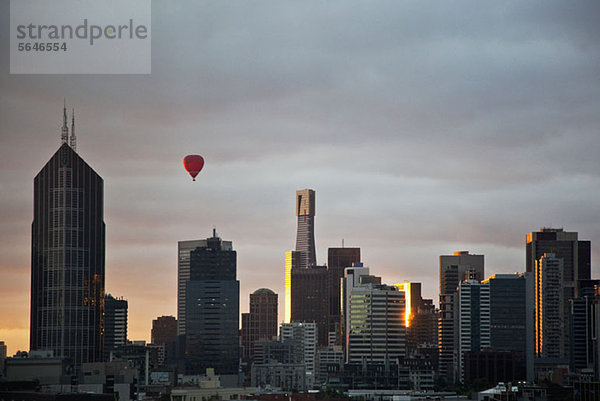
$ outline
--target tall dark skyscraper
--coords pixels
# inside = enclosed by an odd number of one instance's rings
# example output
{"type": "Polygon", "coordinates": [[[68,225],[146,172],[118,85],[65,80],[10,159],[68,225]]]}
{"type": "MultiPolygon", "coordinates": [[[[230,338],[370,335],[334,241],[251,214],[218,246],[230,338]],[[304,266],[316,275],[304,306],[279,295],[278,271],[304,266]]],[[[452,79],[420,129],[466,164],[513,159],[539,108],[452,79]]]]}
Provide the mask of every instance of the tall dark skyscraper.
{"type": "Polygon", "coordinates": [[[105,224],[103,220],[103,179],[75,152],[74,116],[71,123],[71,136],[68,135],[67,116],[65,107],[61,137],[63,143],[34,179],[34,214],[32,226],[32,255],[30,344],[31,350],[52,350],[56,356],[68,357],[77,369],[82,363],[102,360],[103,352],[105,264],[105,224]]]}
{"type": "Polygon", "coordinates": [[[316,253],[314,228],[315,206],[315,191],[310,189],[305,189],[296,191],[297,236],[296,241],[296,251],[301,253],[301,256],[298,267],[303,268],[316,265],[316,253]]]}
{"type": "Polygon", "coordinates": [[[105,323],[104,346],[104,360],[108,361],[110,356],[110,352],[121,346],[125,345],[127,341],[128,311],[128,301],[122,298],[114,298],[111,294],[107,294],[105,298],[105,323]]]}
{"type": "Polygon", "coordinates": [[[190,278],[186,283],[185,308],[186,322],[185,326],[186,362],[186,371],[191,374],[204,374],[207,368],[214,368],[217,375],[237,375],[239,368],[239,282],[236,278],[236,252],[229,241],[222,241],[213,230],[213,237],[206,239],[206,246],[198,247],[190,252],[189,271],[190,278]]]}
{"type": "Polygon", "coordinates": [[[537,232],[532,232],[526,235],[526,271],[535,272],[536,288],[536,354],[540,357],[554,357],[569,360],[571,349],[570,345],[569,316],[571,308],[569,300],[580,296],[580,286],[582,282],[591,278],[591,241],[579,240],[577,232],[567,232],[560,228],[542,228],[537,232]]]}
{"type": "Polygon", "coordinates": [[[495,274],[484,280],[482,285],[489,285],[490,321],[490,349],[496,351],[509,351],[522,355],[522,359],[525,363],[524,377],[512,378],[522,380],[527,379],[533,382],[533,362],[535,345],[534,336],[535,297],[534,278],[533,273],[526,273],[516,274],[495,274]]]}
{"type": "Polygon", "coordinates": [[[341,312],[340,295],[340,286],[341,280],[344,276],[344,269],[360,262],[360,248],[343,248],[328,248],[328,332],[335,332],[336,343],[341,345],[341,333],[340,316],[341,312]]]}
{"type": "Polygon", "coordinates": [[[328,317],[327,266],[313,266],[305,269],[292,269],[291,274],[291,322],[314,322],[317,326],[319,346],[327,345],[328,341],[327,321],[328,317]]]}

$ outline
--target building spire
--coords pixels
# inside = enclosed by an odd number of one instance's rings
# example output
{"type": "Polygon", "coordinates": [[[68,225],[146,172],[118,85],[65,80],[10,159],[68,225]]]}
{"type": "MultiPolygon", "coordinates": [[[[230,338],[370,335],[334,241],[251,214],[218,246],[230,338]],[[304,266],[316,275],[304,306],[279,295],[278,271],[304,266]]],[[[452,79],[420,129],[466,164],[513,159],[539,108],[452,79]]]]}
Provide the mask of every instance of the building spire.
{"type": "Polygon", "coordinates": [[[76,143],[75,128],[74,109],[73,107],[72,112],[71,132],[71,134],[69,144],[71,148],[75,151],[76,151],[76,143]]]}
{"type": "Polygon", "coordinates": [[[61,131],[61,143],[67,143],[68,139],[68,130],[67,121],[66,102],[66,98],[64,98],[63,115],[63,123],[61,131]]]}

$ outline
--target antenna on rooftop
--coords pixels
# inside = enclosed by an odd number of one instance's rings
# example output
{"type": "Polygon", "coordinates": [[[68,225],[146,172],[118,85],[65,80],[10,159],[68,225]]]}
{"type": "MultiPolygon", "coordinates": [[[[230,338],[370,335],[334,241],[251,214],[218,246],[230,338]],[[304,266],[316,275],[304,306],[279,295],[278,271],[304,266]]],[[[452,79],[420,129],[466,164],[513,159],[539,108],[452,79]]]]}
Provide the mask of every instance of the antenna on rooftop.
{"type": "Polygon", "coordinates": [[[61,130],[61,143],[67,143],[68,141],[68,130],[67,121],[66,102],[66,98],[64,98],[63,111],[63,124],[61,130]]]}
{"type": "Polygon", "coordinates": [[[75,151],[76,151],[76,143],[75,128],[74,109],[73,107],[72,112],[72,118],[71,131],[70,142],[69,144],[71,148],[75,151]]]}

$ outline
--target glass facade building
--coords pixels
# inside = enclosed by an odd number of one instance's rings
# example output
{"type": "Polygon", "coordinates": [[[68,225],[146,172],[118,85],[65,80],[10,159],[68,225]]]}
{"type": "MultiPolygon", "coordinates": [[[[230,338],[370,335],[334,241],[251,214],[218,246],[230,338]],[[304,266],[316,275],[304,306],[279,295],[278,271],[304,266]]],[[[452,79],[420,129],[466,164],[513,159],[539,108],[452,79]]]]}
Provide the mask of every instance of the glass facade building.
{"type": "Polygon", "coordinates": [[[34,179],[34,208],[32,228],[31,293],[30,350],[53,350],[56,357],[68,357],[77,369],[82,363],[101,361],[103,357],[105,263],[105,224],[103,220],[103,180],[67,143],[63,143],[34,179]]]}
{"type": "Polygon", "coordinates": [[[360,252],[360,248],[343,248],[328,248],[328,326],[329,333],[335,333],[335,343],[339,345],[342,337],[340,321],[341,309],[341,300],[340,293],[341,281],[344,276],[344,269],[353,266],[353,263],[359,263],[361,257],[360,252]]]}
{"type": "Polygon", "coordinates": [[[232,248],[231,242],[222,241],[213,231],[213,237],[206,240],[206,246],[197,248],[190,252],[189,278],[185,287],[185,312],[186,318],[185,335],[186,373],[191,374],[204,374],[207,368],[214,368],[217,375],[237,375],[239,370],[239,282],[236,278],[236,252],[232,248]]]}
{"type": "Polygon", "coordinates": [[[467,251],[457,251],[450,255],[440,255],[439,260],[439,301],[440,315],[438,329],[439,365],[439,369],[440,375],[450,382],[454,382],[457,378],[455,376],[456,369],[454,367],[456,360],[455,349],[459,348],[456,342],[455,323],[454,298],[459,284],[463,281],[470,278],[480,281],[484,279],[484,255],[477,255],[471,254],[467,251]]]}
{"type": "Polygon", "coordinates": [[[188,240],[186,241],[178,241],[178,259],[177,263],[178,269],[177,312],[177,335],[184,335],[185,333],[186,314],[185,310],[186,294],[186,282],[190,280],[190,252],[199,247],[206,247],[206,240],[188,240]]]}
{"type": "Polygon", "coordinates": [[[125,345],[127,342],[128,306],[128,301],[122,298],[115,298],[109,294],[105,298],[105,323],[104,346],[104,360],[109,362],[110,352],[121,346],[125,345]]]}
{"type": "Polygon", "coordinates": [[[353,288],[350,295],[349,310],[350,314],[348,352],[348,363],[384,363],[393,361],[406,355],[406,330],[404,317],[405,307],[405,293],[392,286],[372,284],[364,284],[353,288]]]}

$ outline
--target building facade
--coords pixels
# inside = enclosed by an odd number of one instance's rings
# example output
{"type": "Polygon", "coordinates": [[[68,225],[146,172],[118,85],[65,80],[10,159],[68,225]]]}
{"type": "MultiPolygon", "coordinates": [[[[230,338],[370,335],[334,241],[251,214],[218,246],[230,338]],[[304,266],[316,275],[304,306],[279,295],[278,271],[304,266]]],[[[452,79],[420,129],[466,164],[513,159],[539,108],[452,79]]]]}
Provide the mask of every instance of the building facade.
{"type": "Polygon", "coordinates": [[[482,282],[489,286],[490,302],[490,348],[495,351],[510,351],[514,354],[513,359],[517,361],[523,361],[526,367],[525,376],[515,377],[511,380],[524,380],[533,381],[533,369],[535,349],[534,325],[534,316],[535,294],[533,273],[525,272],[526,273],[502,274],[495,274],[482,282]]]}
{"type": "Polygon", "coordinates": [[[350,301],[349,305],[350,315],[348,351],[348,363],[384,363],[402,358],[406,355],[406,330],[404,317],[405,307],[405,293],[392,286],[368,283],[354,287],[350,295],[350,301]]]}
{"type": "Polygon", "coordinates": [[[187,240],[187,241],[178,241],[178,258],[177,262],[178,270],[178,287],[177,300],[178,304],[177,309],[177,335],[185,335],[186,312],[185,310],[186,296],[186,282],[190,280],[190,252],[199,247],[206,247],[207,243],[206,240],[187,240]]]}
{"type": "Polygon", "coordinates": [[[190,252],[190,279],[186,282],[185,337],[186,374],[204,374],[207,368],[213,368],[217,375],[237,375],[239,370],[239,282],[236,277],[236,252],[229,241],[222,241],[213,229],[213,237],[206,239],[206,247],[199,247],[190,252]]]}
{"type": "Polygon", "coordinates": [[[278,295],[270,289],[264,288],[260,288],[250,295],[249,313],[242,314],[242,342],[244,357],[251,360],[253,359],[255,344],[261,340],[271,340],[277,337],[278,313],[278,295]]]}
{"type": "Polygon", "coordinates": [[[30,350],[52,350],[56,356],[69,358],[77,369],[82,363],[100,361],[103,355],[105,263],[105,224],[103,218],[103,179],[75,152],[74,118],[71,127],[71,137],[68,144],[67,116],[65,108],[63,118],[62,145],[34,178],[34,191],[32,235],[31,284],[30,350]]]}
{"type": "Polygon", "coordinates": [[[569,320],[570,338],[570,369],[574,372],[595,372],[597,375],[598,355],[598,351],[596,345],[599,333],[600,323],[597,319],[597,311],[600,292],[600,280],[581,280],[579,287],[579,297],[570,300],[569,320]]]}
{"type": "Polygon", "coordinates": [[[117,298],[113,297],[110,293],[105,296],[105,324],[104,347],[104,361],[109,361],[110,357],[110,352],[121,346],[125,345],[127,342],[128,316],[128,301],[121,297],[117,298]]]}
{"type": "Polygon", "coordinates": [[[455,350],[459,349],[455,341],[454,295],[460,282],[470,278],[480,282],[484,277],[484,256],[471,254],[467,251],[458,251],[451,255],[442,255],[439,259],[439,292],[440,296],[439,303],[440,313],[438,331],[439,361],[439,374],[448,381],[453,382],[458,379],[455,375],[454,363],[456,359],[455,350]]]}
{"type": "Polygon", "coordinates": [[[349,307],[350,303],[350,296],[352,289],[360,284],[360,277],[365,276],[369,276],[369,267],[364,266],[362,262],[356,262],[344,270],[344,276],[341,282],[340,295],[341,308],[340,309],[340,322],[342,341],[342,347],[344,351],[345,361],[348,361],[347,349],[350,321],[350,311],[349,307]]]}
{"type": "Polygon", "coordinates": [[[536,262],[535,269],[535,344],[536,358],[550,358],[569,359],[568,327],[568,316],[565,312],[563,287],[564,281],[564,258],[556,258],[556,254],[546,253],[536,262]]]}
{"type": "MultiPolygon", "coordinates": [[[[526,237],[526,272],[535,272],[536,282],[536,288],[542,298],[537,299],[536,310],[540,317],[536,319],[536,353],[538,357],[551,357],[569,360],[571,336],[569,328],[570,299],[580,297],[580,283],[591,278],[591,241],[579,240],[577,232],[568,232],[560,228],[542,228],[537,232],[528,233],[526,237]],[[554,309],[554,301],[560,302],[562,311],[556,311],[557,317],[561,321],[554,324],[560,324],[560,329],[554,327],[549,321],[546,327],[540,326],[544,322],[542,309],[545,304],[554,309]],[[551,264],[547,265],[551,271],[547,275],[536,270],[540,268],[542,259],[551,264]],[[543,293],[542,287],[538,287],[537,281],[546,278],[545,284],[540,281],[541,285],[551,292],[543,293]],[[561,274],[560,283],[556,282],[552,275],[561,274]],[[553,279],[558,287],[548,286],[553,279]],[[554,289],[560,289],[561,294],[554,294],[554,289]],[[551,255],[557,261],[550,261],[550,257],[544,255],[551,255]],[[561,264],[560,273],[557,271],[559,262],[561,264]],[[545,331],[548,338],[541,338],[545,331]],[[544,347],[544,342],[548,343],[549,347],[544,347]],[[555,300],[550,302],[550,297],[555,300]]],[[[548,313],[553,313],[549,308],[548,313]]]]}
{"type": "Polygon", "coordinates": [[[455,299],[455,306],[457,321],[455,336],[458,347],[457,359],[455,365],[461,382],[464,382],[464,357],[467,352],[477,352],[490,347],[490,303],[489,284],[482,284],[475,280],[469,279],[460,283],[458,287],[455,299]]]}
{"type": "Polygon", "coordinates": [[[353,266],[353,263],[360,263],[360,248],[343,248],[328,248],[328,261],[327,265],[328,269],[328,333],[335,333],[335,344],[340,345],[342,336],[340,320],[341,308],[340,294],[341,282],[344,276],[344,269],[353,266]]]}
{"type": "Polygon", "coordinates": [[[292,269],[299,269],[300,257],[301,259],[300,252],[292,251],[288,251],[285,255],[285,279],[284,286],[285,284],[284,305],[284,323],[290,323],[292,319],[291,315],[292,305],[292,269]]]}
{"type": "Polygon", "coordinates": [[[292,269],[291,274],[291,322],[315,322],[318,333],[318,341],[319,345],[327,345],[328,341],[328,298],[327,275],[328,271],[326,266],[311,266],[307,268],[292,269]]]}
{"type": "Polygon", "coordinates": [[[317,371],[317,354],[318,344],[317,327],[314,322],[293,322],[280,324],[280,341],[284,343],[288,342],[292,344],[294,363],[300,363],[305,366],[306,384],[307,388],[312,388],[316,381],[317,371]]]}
{"type": "Polygon", "coordinates": [[[172,316],[160,316],[152,321],[151,338],[151,343],[154,345],[163,345],[167,343],[176,341],[177,333],[177,319],[172,316]]]}

